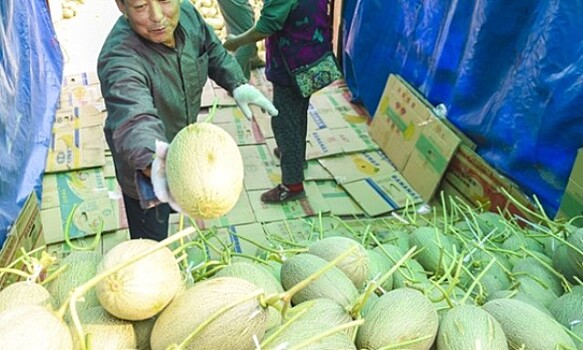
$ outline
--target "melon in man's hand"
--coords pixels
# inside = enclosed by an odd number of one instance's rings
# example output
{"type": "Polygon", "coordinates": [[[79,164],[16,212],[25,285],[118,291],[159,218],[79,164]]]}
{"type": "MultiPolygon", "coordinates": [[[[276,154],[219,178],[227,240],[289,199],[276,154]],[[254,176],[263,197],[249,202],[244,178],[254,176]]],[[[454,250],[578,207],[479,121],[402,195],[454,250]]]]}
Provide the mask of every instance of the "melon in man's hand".
{"type": "Polygon", "coordinates": [[[224,215],[232,209],[238,200],[241,191],[243,187],[244,169],[241,154],[235,141],[225,130],[211,123],[201,122],[189,125],[178,132],[169,147],[166,160],[166,173],[169,190],[175,201],[186,214],[193,218],[204,219],[213,219],[224,215]]]}

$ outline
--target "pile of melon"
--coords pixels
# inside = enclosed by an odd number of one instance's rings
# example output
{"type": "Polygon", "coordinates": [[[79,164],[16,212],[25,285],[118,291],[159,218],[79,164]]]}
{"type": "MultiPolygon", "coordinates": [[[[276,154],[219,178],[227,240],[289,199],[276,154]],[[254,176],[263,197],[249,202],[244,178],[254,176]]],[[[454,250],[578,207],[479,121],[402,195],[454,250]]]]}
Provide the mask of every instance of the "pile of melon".
{"type": "Polygon", "coordinates": [[[337,220],[337,229],[325,231],[316,229],[283,237],[277,234],[266,234],[271,246],[262,245],[255,256],[233,253],[228,241],[221,246],[210,243],[210,233],[189,229],[180,231],[163,242],[136,240],[123,242],[101,257],[93,253],[74,251],[60,263],[60,268],[46,280],[13,283],[0,291],[0,349],[195,349],[199,350],[368,349],[464,350],[469,349],[527,349],[532,350],[583,349],[583,229],[564,224],[507,219],[497,213],[464,211],[430,216],[405,216],[397,220],[337,220]],[[219,258],[210,259],[209,250],[220,250],[219,258]]]}

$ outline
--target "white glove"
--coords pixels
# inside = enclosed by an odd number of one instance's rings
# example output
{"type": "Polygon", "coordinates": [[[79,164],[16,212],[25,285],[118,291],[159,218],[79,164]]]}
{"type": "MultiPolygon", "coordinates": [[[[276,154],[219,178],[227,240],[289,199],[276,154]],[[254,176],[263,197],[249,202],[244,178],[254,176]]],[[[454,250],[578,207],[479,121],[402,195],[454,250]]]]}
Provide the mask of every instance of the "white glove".
{"type": "Polygon", "coordinates": [[[155,155],[151,168],[151,180],[156,197],[163,203],[168,203],[177,213],[182,213],[181,209],[175,201],[170,192],[166,178],[166,155],[169,147],[168,143],[162,141],[156,140],[156,150],[155,155]]]}
{"type": "Polygon", "coordinates": [[[252,113],[250,109],[249,104],[254,104],[266,110],[269,115],[274,116],[278,116],[278,111],[272,103],[258,90],[252,86],[248,84],[242,84],[233,90],[233,97],[247,119],[251,121],[252,113]]]}

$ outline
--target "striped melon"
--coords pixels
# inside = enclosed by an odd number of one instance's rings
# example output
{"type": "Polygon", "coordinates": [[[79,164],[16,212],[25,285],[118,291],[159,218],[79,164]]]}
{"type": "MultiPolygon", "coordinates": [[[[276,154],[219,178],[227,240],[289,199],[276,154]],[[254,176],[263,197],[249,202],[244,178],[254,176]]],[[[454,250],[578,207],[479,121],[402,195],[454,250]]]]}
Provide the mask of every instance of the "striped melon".
{"type": "Polygon", "coordinates": [[[505,335],[500,325],[493,317],[480,307],[469,305],[459,305],[445,311],[441,318],[437,338],[437,348],[440,350],[504,350],[508,349],[505,335]]]}
{"type": "Polygon", "coordinates": [[[210,123],[201,122],[189,125],[179,131],[170,144],[167,155],[166,164],[166,173],[169,190],[176,202],[184,212],[193,218],[210,219],[222,216],[231,210],[237,202],[243,186],[244,171],[242,158],[236,142],[226,131],[219,127],[210,123]]]}
{"type": "Polygon", "coordinates": [[[338,236],[327,237],[315,242],[308,247],[308,253],[319,257],[329,262],[342,254],[352,248],[356,248],[352,253],[339,261],[336,265],[354,284],[358,288],[362,288],[367,280],[369,275],[369,262],[368,255],[365,248],[358,242],[350,238],[338,236]]]}
{"type": "MultiPolygon", "coordinates": [[[[263,289],[266,295],[279,294],[284,292],[283,288],[279,282],[271,273],[260,265],[246,262],[238,261],[226,266],[217,272],[214,277],[232,277],[244,279],[254,284],[259,288],[263,289]]],[[[269,307],[268,312],[267,329],[269,329],[280,324],[281,318],[281,314],[275,308],[269,307]]]]}
{"type": "MultiPolygon", "coordinates": [[[[358,291],[350,279],[339,269],[334,266],[317,279],[313,281],[292,297],[292,303],[296,305],[306,301],[318,298],[328,298],[336,302],[345,307],[349,306],[355,301],[358,296],[358,291]]],[[[311,254],[302,253],[293,256],[284,261],[281,271],[281,278],[283,289],[288,290],[326,266],[328,262],[321,258],[311,254]]]]}
{"type": "Polygon", "coordinates": [[[575,349],[575,345],[564,329],[551,317],[532,306],[521,301],[512,299],[494,299],[481,306],[498,321],[502,328],[506,336],[510,349],[547,350],[554,349],[561,346],[566,349],[575,349]]]}
{"type": "Polygon", "coordinates": [[[243,279],[228,277],[222,277],[199,282],[174,299],[166,309],[158,315],[151,334],[151,350],[164,350],[173,345],[178,345],[182,343],[194,333],[198,326],[202,328],[180,349],[213,350],[255,350],[254,336],[261,340],[265,332],[267,323],[267,311],[260,303],[258,296],[252,296],[261,291],[257,286],[243,279]],[[209,323],[203,327],[204,322],[209,323]]]}
{"type": "Polygon", "coordinates": [[[364,317],[365,322],[358,330],[355,343],[359,349],[368,349],[372,350],[384,348],[419,350],[428,350],[434,342],[438,328],[438,315],[431,301],[419,291],[406,288],[398,288],[382,296],[374,302],[373,308],[367,311],[364,317]]]}
{"type": "MultiPolygon", "coordinates": [[[[171,250],[164,247],[110,275],[96,285],[97,296],[102,306],[110,313],[119,318],[133,321],[147,319],[159,313],[174,297],[182,287],[183,283],[177,262],[171,250]]],[[[126,262],[156,245],[158,242],[147,239],[136,239],[122,242],[111,249],[103,258],[98,268],[99,273],[126,262]]]]}
{"type": "Polygon", "coordinates": [[[321,336],[327,329],[328,325],[317,322],[300,320],[281,326],[285,328],[272,339],[266,338],[267,345],[262,345],[261,349],[268,350],[296,349],[309,350],[357,350],[350,336],[345,332],[339,332],[326,336],[321,336]]]}

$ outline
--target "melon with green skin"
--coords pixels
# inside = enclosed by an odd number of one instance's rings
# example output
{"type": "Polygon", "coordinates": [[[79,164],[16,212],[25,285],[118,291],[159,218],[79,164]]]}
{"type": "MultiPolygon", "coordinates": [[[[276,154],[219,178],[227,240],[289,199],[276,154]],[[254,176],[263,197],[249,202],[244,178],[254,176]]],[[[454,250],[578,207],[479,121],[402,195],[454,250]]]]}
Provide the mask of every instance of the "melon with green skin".
{"type": "Polygon", "coordinates": [[[454,250],[458,248],[454,238],[441,233],[439,229],[432,227],[421,226],[414,230],[409,236],[409,242],[410,246],[417,246],[419,250],[416,260],[423,266],[425,270],[439,276],[442,275],[447,268],[453,262],[454,250]]]}
{"type": "Polygon", "coordinates": [[[365,248],[361,244],[354,240],[346,237],[336,236],[330,236],[322,239],[311,244],[308,248],[308,253],[319,257],[329,262],[333,260],[350,249],[355,248],[349,255],[339,261],[336,265],[343,273],[347,275],[357,288],[363,287],[369,276],[369,262],[368,255],[365,248]]]}
{"type": "Polygon", "coordinates": [[[560,280],[553,271],[552,271],[533,257],[526,257],[520,261],[515,264],[512,270],[514,277],[518,277],[524,275],[534,276],[557,295],[561,295],[564,291],[560,280]]]}
{"type": "Polygon", "coordinates": [[[151,350],[166,350],[169,346],[183,344],[200,326],[200,330],[180,349],[205,350],[251,350],[255,349],[254,337],[261,339],[265,334],[267,323],[267,310],[261,305],[259,295],[261,290],[253,284],[240,278],[222,277],[202,281],[197,283],[192,287],[177,297],[158,315],[151,334],[151,350]]]}
{"type": "Polygon", "coordinates": [[[576,275],[579,279],[583,279],[583,252],[583,233],[583,228],[580,228],[575,231],[571,233],[566,241],[579,250],[576,250],[570,247],[567,250],[567,257],[571,266],[572,266],[576,275]]]}
{"type": "MultiPolygon", "coordinates": [[[[284,292],[283,288],[279,282],[271,273],[260,265],[247,262],[238,261],[225,266],[214,275],[214,278],[223,277],[232,277],[244,279],[254,284],[259,288],[263,289],[266,295],[280,294],[284,292]]],[[[268,311],[267,330],[280,324],[281,320],[281,315],[279,311],[274,308],[270,307],[268,311]]]]}
{"type": "Polygon", "coordinates": [[[46,288],[37,283],[26,281],[20,281],[9,285],[0,291],[0,312],[1,312],[9,308],[17,307],[27,305],[38,305],[52,309],[52,297],[46,288]]]}
{"type": "Polygon", "coordinates": [[[352,340],[347,332],[339,332],[328,335],[322,335],[327,329],[328,325],[313,321],[299,320],[282,326],[283,330],[265,346],[260,349],[269,350],[296,349],[309,350],[357,350],[352,340]]]}
{"type": "MultiPolygon", "coordinates": [[[[136,338],[132,322],[119,319],[113,316],[100,306],[79,311],[79,318],[84,332],[84,336],[90,335],[86,344],[90,349],[134,349],[137,347],[136,338]]],[[[74,349],[82,349],[79,337],[71,323],[71,332],[73,336],[74,344],[74,349]]]]}
{"type": "MultiPolygon", "coordinates": [[[[375,280],[378,282],[394,265],[389,258],[382,254],[377,251],[368,249],[367,251],[369,262],[369,280],[375,280]]],[[[389,291],[393,289],[393,275],[390,275],[379,287],[385,291],[389,291]]]]}
{"type": "MultiPolygon", "coordinates": [[[[292,297],[292,303],[296,305],[306,301],[318,298],[328,298],[336,302],[345,307],[349,306],[355,301],[358,296],[358,291],[352,282],[341,270],[333,266],[321,276],[310,283],[292,297]]],[[[318,271],[328,265],[328,261],[314,255],[304,253],[293,256],[284,261],[281,271],[281,278],[283,289],[288,290],[318,271]]]]}
{"type": "Polygon", "coordinates": [[[73,340],[68,328],[63,321],[58,318],[53,312],[42,306],[34,305],[25,306],[10,308],[0,313],[0,349],[21,350],[73,350],[73,340]]]}
{"type": "Polygon", "coordinates": [[[438,350],[504,350],[508,349],[506,337],[499,323],[493,317],[480,307],[469,305],[458,305],[444,312],[440,320],[439,328],[436,342],[438,350]]]}
{"type": "Polygon", "coordinates": [[[322,330],[335,327],[353,321],[345,307],[330,299],[322,298],[317,298],[305,302],[291,308],[286,316],[288,320],[297,315],[302,314],[295,320],[299,321],[319,323],[322,324],[322,330]]]}
{"type": "Polygon", "coordinates": [[[406,288],[398,288],[382,296],[374,302],[373,308],[367,311],[364,318],[365,322],[359,327],[355,342],[358,348],[372,350],[391,347],[397,349],[428,350],[434,342],[438,328],[438,315],[431,301],[419,291],[406,288]]]}
{"type": "MultiPolygon", "coordinates": [[[[97,274],[97,268],[102,258],[102,254],[92,251],[73,251],[62,260],[60,264],[64,269],[58,276],[47,285],[47,289],[55,300],[55,307],[57,308],[67,301],[72,290],[86,282],[97,274]]],[[[94,287],[83,296],[83,299],[78,301],[76,306],[79,310],[86,309],[100,305],[94,287]]]]}
{"type": "MultiPolygon", "coordinates": [[[[164,247],[108,276],[95,285],[97,296],[102,306],[110,313],[119,318],[132,321],[143,320],[154,316],[164,309],[183,287],[182,279],[178,264],[171,250],[164,247]]],[[[156,246],[158,242],[147,239],[135,239],[120,243],[111,249],[103,258],[98,267],[98,273],[106,271],[130,260],[147,250],[156,246]]]]}
{"type": "Polygon", "coordinates": [[[235,141],[224,129],[211,123],[199,122],[187,126],[179,131],[170,144],[166,159],[166,175],[169,189],[172,196],[181,209],[192,218],[209,219],[221,217],[230,211],[238,201],[243,186],[244,170],[241,154],[235,141]]]}
{"type": "Polygon", "coordinates": [[[571,292],[564,294],[552,302],[549,306],[549,310],[557,321],[566,327],[570,327],[575,324],[583,322],[583,295],[578,293],[571,292]]]}
{"type": "Polygon", "coordinates": [[[536,350],[549,350],[563,347],[563,349],[576,349],[575,345],[572,340],[562,326],[551,317],[532,306],[519,300],[509,299],[496,299],[486,302],[482,307],[497,320],[505,334],[508,342],[509,348],[515,350],[521,349],[536,350]]]}

